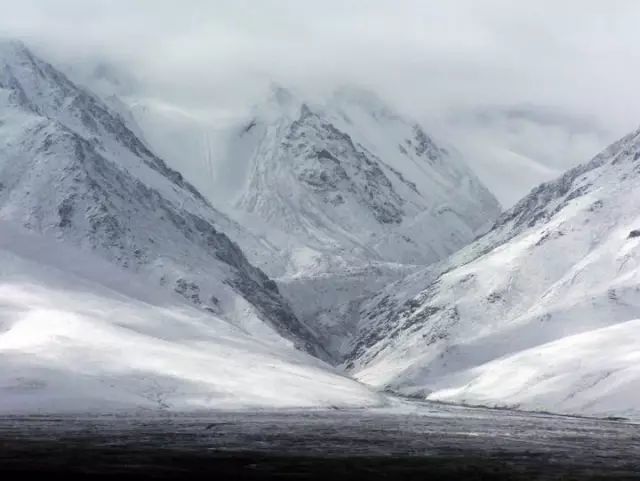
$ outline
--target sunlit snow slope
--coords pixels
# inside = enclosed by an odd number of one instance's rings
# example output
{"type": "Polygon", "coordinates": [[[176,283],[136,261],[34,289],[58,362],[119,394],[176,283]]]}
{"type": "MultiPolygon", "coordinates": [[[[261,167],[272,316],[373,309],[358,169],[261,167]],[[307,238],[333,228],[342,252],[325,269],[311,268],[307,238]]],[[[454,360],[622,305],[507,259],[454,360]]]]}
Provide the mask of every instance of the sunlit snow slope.
{"type": "Polygon", "coordinates": [[[26,232],[4,221],[0,221],[0,412],[77,412],[146,409],[188,410],[263,407],[364,406],[379,404],[382,399],[361,385],[335,372],[318,360],[277,342],[261,341],[218,317],[196,309],[178,295],[170,295],[139,278],[100,259],[52,239],[26,232]]]}
{"type": "Polygon", "coordinates": [[[390,286],[360,308],[360,322],[345,365],[358,377],[368,383],[427,398],[595,414],[639,414],[640,372],[637,368],[640,346],[640,294],[640,131],[636,131],[609,147],[590,162],[571,170],[555,181],[540,186],[503,215],[489,233],[450,258],[390,286]]]}
{"type": "Polygon", "coordinates": [[[529,409],[571,412],[605,415],[612,414],[640,418],[640,350],[638,338],[640,334],[640,320],[632,320],[570,336],[488,362],[452,378],[445,379],[433,386],[434,391],[428,399],[486,405],[523,406],[529,409]]]}

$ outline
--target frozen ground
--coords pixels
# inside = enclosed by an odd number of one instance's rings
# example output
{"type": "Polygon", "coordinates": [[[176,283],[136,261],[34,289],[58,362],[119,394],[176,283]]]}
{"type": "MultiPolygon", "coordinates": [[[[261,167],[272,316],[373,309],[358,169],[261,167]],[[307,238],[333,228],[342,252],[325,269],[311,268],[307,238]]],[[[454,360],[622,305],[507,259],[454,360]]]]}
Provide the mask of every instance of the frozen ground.
{"type": "Polygon", "coordinates": [[[211,475],[240,479],[265,479],[285,475],[300,479],[416,479],[640,479],[640,427],[619,421],[577,418],[419,403],[398,402],[389,408],[360,410],[341,410],[210,412],[199,414],[100,416],[37,416],[0,418],[0,471],[68,474],[137,475],[164,477],[190,474],[190,478],[211,475]]]}

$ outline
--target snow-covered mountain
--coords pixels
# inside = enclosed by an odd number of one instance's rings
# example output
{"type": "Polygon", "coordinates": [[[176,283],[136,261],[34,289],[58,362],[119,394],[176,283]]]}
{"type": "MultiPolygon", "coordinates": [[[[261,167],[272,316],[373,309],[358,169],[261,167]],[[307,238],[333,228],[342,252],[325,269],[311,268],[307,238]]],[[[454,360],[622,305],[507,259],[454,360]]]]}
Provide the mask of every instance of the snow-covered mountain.
{"type": "Polygon", "coordinates": [[[101,413],[135,409],[180,411],[275,407],[361,407],[384,404],[384,398],[299,350],[251,335],[220,317],[196,308],[177,293],[167,292],[139,277],[71,244],[30,232],[5,221],[0,221],[0,377],[0,413],[101,413]]]}
{"type": "Polygon", "coordinates": [[[426,264],[439,260],[469,242],[482,227],[494,220],[499,210],[498,203],[460,159],[435,144],[417,123],[406,120],[393,112],[372,94],[352,89],[342,89],[321,105],[302,102],[286,89],[274,88],[270,101],[256,109],[250,119],[230,137],[227,157],[241,163],[246,162],[246,178],[237,195],[236,209],[262,221],[268,228],[286,234],[272,241],[290,254],[290,273],[332,270],[337,262],[351,264],[356,260],[392,262],[406,264],[426,264]]]}
{"type": "Polygon", "coordinates": [[[198,307],[220,316],[258,337],[282,340],[281,335],[323,358],[324,353],[306,327],[298,321],[273,281],[247,261],[244,253],[228,236],[241,241],[244,248],[263,259],[277,259],[278,252],[266,242],[255,237],[212,207],[199,192],[154,154],[133,132],[122,117],[89,91],[78,87],[52,66],[36,57],[20,43],[2,42],[0,46],[0,217],[95,252],[102,257],[180,294],[198,307]]]}
{"type": "Polygon", "coordinates": [[[640,194],[637,187],[640,176],[640,129],[618,141],[588,163],[572,169],[557,180],[543,184],[502,215],[489,233],[448,259],[393,284],[362,305],[359,313],[361,321],[345,364],[356,377],[371,384],[430,399],[593,414],[640,415],[640,328],[637,320],[640,316],[640,194]]]}
{"type": "Polygon", "coordinates": [[[244,117],[206,122],[156,103],[128,100],[146,138],[173,157],[178,144],[201,160],[199,169],[193,167],[199,163],[190,158],[186,171],[213,203],[278,251],[266,255],[239,242],[251,261],[275,279],[297,315],[333,355],[339,357],[356,321],[346,304],[353,305],[389,283],[426,264],[437,261],[465,245],[496,219],[500,206],[458,155],[437,145],[416,122],[397,114],[372,93],[354,88],[343,88],[326,98],[305,101],[287,89],[273,85],[267,97],[244,117]]]}
{"type": "Polygon", "coordinates": [[[491,224],[499,212],[499,205],[457,154],[440,147],[429,137],[418,123],[395,112],[372,93],[355,88],[342,88],[327,97],[309,98],[273,85],[265,98],[246,113],[223,118],[217,113],[207,120],[202,112],[185,111],[157,100],[130,97],[126,100],[145,137],[167,155],[205,195],[230,216],[279,248],[284,263],[263,265],[258,257],[249,259],[275,277],[333,272],[349,267],[379,262],[423,265],[442,258],[473,239],[478,230],[491,224]],[[186,152],[189,158],[184,160],[175,152],[186,152]]]}
{"type": "Polygon", "coordinates": [[[36,409],[45,401],[64,409],[159,408],[194,409],[202,407],[376,405],[383,399],[309,355],[341,363],[357,379],[379,388],[428,399],[602,415],[640,416],[640,193],[640,129],[619,141],[589,162],[536,189],[500,217],[498,203],[454,150],[440,147],[419,124],[396,113],[372,93],[346,88],[319,102],[304,101],[283,88],[274,88],[268,100],[214,135],[206,130],[188,134],[202,139],[203,168],[190,174],[205,194],[159,158],[148,143],[158,138],[137,110],[114,96],[105,101],[72,81],[18,43],[0,41],[0,361],[11,368],[0,372],[0,410],[36,409]]]}
{"type": "Polygon", "coordinates": [[[396,114],[372,93],[352,88],[340,90],[324,101],[304,102],[291,92],[280,87],[273,87],[267,101],[255,107],[246,119],[230,127],[212,150],[211,160],[218,177],[216,202],[227,206],[229,215],[278,248],[285,261],[278,271],[274,262],[267,266],[258,258],[250,258],[275,278],[294,311],[334,357],[340,357],[357,321],[350,307],[386,285],[415,270],[415,266],[429,264],[445,257],[469,242],[498,216],[499,204],[457,156],[436,145],[418,124],[396,114]]]}

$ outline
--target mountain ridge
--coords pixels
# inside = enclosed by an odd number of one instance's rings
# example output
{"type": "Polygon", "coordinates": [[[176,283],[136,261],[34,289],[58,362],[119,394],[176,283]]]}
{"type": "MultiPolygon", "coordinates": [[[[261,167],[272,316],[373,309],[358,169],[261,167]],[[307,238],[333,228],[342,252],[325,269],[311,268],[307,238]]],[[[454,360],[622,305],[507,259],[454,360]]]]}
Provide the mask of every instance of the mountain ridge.
{"type": "Polygon", "coordinates": [[[273,282],[260,270],[250,264],[238,246],[215,226],[220,225],[249,240],[250,234],[211,207],[210,203],[192,186],[154,154],[127,127],[123,120],[96,97],[75,85],[50,65],[38,59],[20,43],[9,43],[1,47],[0,89],[4,92],[2,133],[6,140],[0,171],[4,185],[0,192],[0,215],[42,232],[54,232],[60,238],[95,251],[124,267],[149,276],[156,282],[178,292],[198,306],[219,314],[225,313],[229,320],[261,334],[277,338],[268,332],[272,329],[322,357],[327,357],[304,325],[300,324],[273,282]],[[238,303],[238,293],[247,304],[238,303]]]}
{"type": "MultiPolygon", "coordinates": [[[[640,270],[637,239],[632,235],[640,219],[633,206],[637,204],[634,183],[640,173],[640,129],[611,145],[591,161],[569,171],[556,180],[541,185],[499,218],[492,230],[446,260],[415,273],[382,290],[378,295],[362,304],[359,313],[362,320],[344,364],[359,379],[371,384],[430,399],[515,406],[527,409],[551,409],[565,412],[602,413],[619,411],[621,403],[614,403],[615,392],[625,392],[640,383],[640,375],[630,363],[611,355],[611,364],[593,365],[572,371],[554,370],[554,357],[543,360],[539,366],[523,365],[543,352],[555,354],[558,363],[576,363],[571,354],[559,348],[579,341],[587,357],[598,344],[597,339],[610,339],[635,331],[640,299],[637,295],[640,270]],[[505,378],[503,391],[500,387],[500,376],[513,375],[516,369],[535,373],[515,391],[508,391],[509,381],[505,378]]],[[[629,397],[628,408],[633,410],[634,397],[629,397]]],[[[631,344],[629,353],[640,348],[631,344]]]]}

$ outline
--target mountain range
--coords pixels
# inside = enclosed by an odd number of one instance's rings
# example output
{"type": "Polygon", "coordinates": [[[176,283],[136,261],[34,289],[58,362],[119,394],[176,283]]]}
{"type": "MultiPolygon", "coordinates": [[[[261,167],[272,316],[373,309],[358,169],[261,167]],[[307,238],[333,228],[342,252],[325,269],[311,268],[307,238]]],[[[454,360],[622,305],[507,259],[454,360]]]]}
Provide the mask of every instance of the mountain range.
{"type": "Polygon", "coordinates": [[[0,376],[1,410],[49,409],[198,409],[241,406],[374,406],[388,402],[380,391],[431,400],[599,415],[639,416],[638,275],[637,254],[640,230],[634,186],[640,171],[640,130],[628,135],[591,160],[538,187],[505,212],[454,147],[444,147],[417,122],[397,112],[371,92],[349,87],[316,102],[277,86],[245,116],[228,123],[216,136],[203,132],[205,161],[201,175],[182,176],[178,157],[166,161],[156,154],[153,114],[114,96],[103,98],[72,80],[17,41],[0,41],[0,257],[0,356],[11,369],[0,376]]]}

